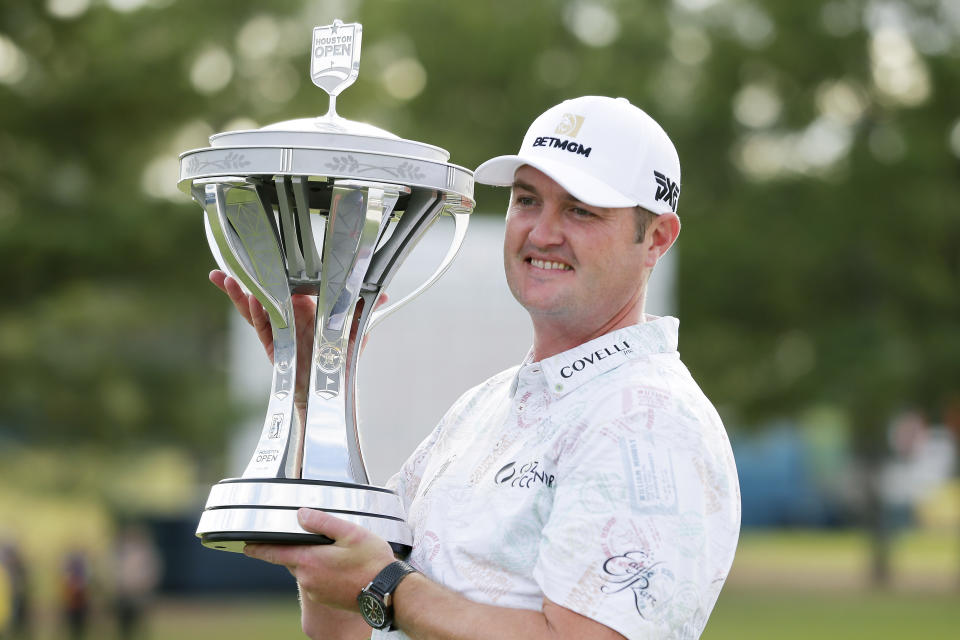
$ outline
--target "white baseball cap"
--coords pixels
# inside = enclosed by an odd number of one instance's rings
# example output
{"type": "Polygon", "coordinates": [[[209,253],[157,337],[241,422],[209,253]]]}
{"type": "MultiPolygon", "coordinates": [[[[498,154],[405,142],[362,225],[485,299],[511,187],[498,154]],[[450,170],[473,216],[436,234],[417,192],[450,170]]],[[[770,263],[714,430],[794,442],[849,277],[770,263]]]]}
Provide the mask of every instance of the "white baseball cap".
{"type": "Polygon", "coordinates": [[[480,165],[475,172],[475,181],[496,186],[512,186],[517,168],[529,165],[543,172],[584,204],[603,207],[626,207],[638,205],[656,214],[676,212],[680,188],[680,165],[675,147],[661,126],[647,114],[624,98],[585,96],[565,101],[549,109],[536,119],[528,130],[517,154],[496,157],[480,165]]]}

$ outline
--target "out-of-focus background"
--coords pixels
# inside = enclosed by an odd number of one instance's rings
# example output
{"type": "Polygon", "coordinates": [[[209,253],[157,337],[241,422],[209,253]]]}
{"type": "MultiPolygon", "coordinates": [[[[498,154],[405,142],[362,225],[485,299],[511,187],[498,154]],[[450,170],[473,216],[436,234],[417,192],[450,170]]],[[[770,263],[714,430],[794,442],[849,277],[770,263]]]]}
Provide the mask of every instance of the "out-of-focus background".
{"type": "MultiPolygon", "coordinates": [[[[206,145],[209,134],[324,113],[327,97],[308,80],[311,27],[339,18],[365,26],[360,77],[337,101],[340,114],[451,150],[453,162],[472,168],[490,156],[514,151],[531,119],[563,98],[586,94],[625,96],[659,120],[674,139],[683,165],[682,238],[658,273],[649,310],[681,318],[681,355],[726,420],[741,474],[744,528],[736,562],[703,638],[949,638],[960,628],[960,493],[956,463],[960,410],[960,7],[956,0],[483,0],[206,1],[166,0],[5,0],[0,6],[0,603],[0,638],[137,637],[189,639],[299,637],[293,582],[282,570],[201,547],[192,534],[209,485],[240,471],[265,407],[269,371],[258,346],[205,277],[214,264],[205,242],[199,207],[176,189],[179,152],[206,145]]],[[[506,193],[478,187],[478,208],[465,251],[447,280],[376,330],[361,364],[360,397],[366,456],[375,482],[383,482],[462,390],[523,357],[531,335],[523,313],[509,298],[498,263],[506,193]]],[[[399,287],[432,269],[446,240],[440,230],[415,253],[399,287]]]]}

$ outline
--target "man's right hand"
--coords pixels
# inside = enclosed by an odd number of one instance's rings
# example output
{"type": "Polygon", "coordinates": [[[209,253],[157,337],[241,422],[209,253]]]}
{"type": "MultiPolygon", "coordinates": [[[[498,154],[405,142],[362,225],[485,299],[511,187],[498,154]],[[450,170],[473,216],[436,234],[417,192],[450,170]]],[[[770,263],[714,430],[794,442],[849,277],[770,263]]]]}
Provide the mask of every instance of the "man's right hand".
{"type": "MultiPolygon", "coordinates": [[[[314,335],[314,328],[316,317],[316,302],[312,296],[297,294],[292,296],[292,300],[297,348],[297,362],[295,402],[305,404],[308,391],[310,364],[314,335]]],[[[210,282],[226,293],[241,316],[254,328],[267,356],[272,364],[274,354],[272,329],[268,314],[258,300],[251,294],[246,294],[236,280],[220,270],[212,270],[209,275],[210,282]]]]}
{"type": "MultiPolygon", "coordinates": [[[[310,364],[313,345],[317,306],[314,296],[295,294],[291,299],[294,312],[294,320],[297,345],[297,364],[295,402],[302,405],[306,403],[309,382],[310,364]]],[[[262,305],[252,294],[246,294],[238,282],[220,269],[210,271],[209,278],[213,284],[226,293],[239,313],[255,330],[271,363],[273,362],[273,333],[269,317],[262,305]]],[[[376,308],[380,307],[387,302],[387,294],[381,293],[377,299],[376,308]]],[[[352,330],[350,340],[351,346],[356,337],[352,330]]],[[[360,350],[365,346],[366,336],[360,350]]]]}

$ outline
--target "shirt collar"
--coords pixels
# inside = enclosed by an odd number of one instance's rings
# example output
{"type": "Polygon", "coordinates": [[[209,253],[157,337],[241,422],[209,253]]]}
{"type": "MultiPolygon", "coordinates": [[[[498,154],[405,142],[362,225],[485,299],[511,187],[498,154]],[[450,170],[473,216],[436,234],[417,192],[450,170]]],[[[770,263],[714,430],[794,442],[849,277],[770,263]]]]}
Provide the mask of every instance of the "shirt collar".
{"type": "Polygon", "coordinates": [[[512,399],[514,397],[518,388],[521,374],[527,369],[529,365],[533,363],[533,349],[531,347],[522,361],[515,371],[509,390],[509,394],[512,399]]]}
{"type": "Polygon", "coordinates": [[[587,382],[631,360],[654,354],[676,352],[678,340],[678,319],[669,316],[659,317],[647,315],[644,322],[619,329],[544,360],[540,363],[549,389],[557,396],[566,395],[587,382]]]}

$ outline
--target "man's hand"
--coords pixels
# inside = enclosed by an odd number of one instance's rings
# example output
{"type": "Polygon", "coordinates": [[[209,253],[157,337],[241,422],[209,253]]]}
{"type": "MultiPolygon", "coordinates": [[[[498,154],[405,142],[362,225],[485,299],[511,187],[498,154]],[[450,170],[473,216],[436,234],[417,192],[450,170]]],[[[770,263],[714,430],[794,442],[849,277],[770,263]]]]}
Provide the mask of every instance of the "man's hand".
{"type": "MultiPolygon", "coordinates": [[[[295,399],[298,404],[302,405],[306,402],[309,380],[309,365],[312,353],[317,307],[314,296],[295,294],[291,299],[294,311],[294,321],[297,346],[297,365],[295,399]]],[[[209,275],[210,281],[227,295],[239,313],[255,330],[271,363],[273,362],[273,333],[268,314],[258,300],[251,294],[246,294],[236,280],[220,270],[212,270],[209,275]]],[[[387,295],[381,292],[376,303],[377,309],[387,302],[387,295]]],[[[350,344],[356,339],[355,329],[351,328],[350,344]]],[[[361,350],[366,344],[364,339],[361,350]]]]}
{"type": "Polygon", "coordinates": [[[324,512],[311,509],[299,509],[298,520],[303,528],[311,532],[324,535],[335,541],[329,545],[284,545],[248,544],[244,552],[247,556],[286,567],[296,579],[300,589],[302,602],[302,627],[309,637],[318,637],[329,632],[332,618],[344,622],[366,634],[360,637],[368,637],[369,629],[357,615],[354,620],[330,612],[331,608],[358,614],[357,596],[383,568],[395,560],[394,555],[388,543],[363,528],[324,512]]]}
{"type": "MultiPolygon", "coordinates": [[[[274,355],[272,326],[268,315],[258,300],[251,294],[246,294],[236,280],[220,270],[212,270],[209,275],[210,282],[226,293],[239,313],[255,330],[271,363],[274,355]]],[[[313,344],[316,315],[316,302],[311,296],[298,294],[291,297],[294,311],[294,321],[297,344],[297,363],[295,401],[300,403],[306,402],[310,360],[313,344]]]]}
{"type": "Polygon", "coordinates": [[[301,598],[301,624],[304,632],[309,638],[331,640],[359,640],[370,638],[370,628],[360,616],[356,598],[360,592],[382,568],[394,560],[392,551],[387,543],[362,528],[320,511],[300,508],[298,519],[303,529],[328,536],[336,542],[329,545],[287,545],[247,544],[244,552],[247,556],[283,566],[296,578],[301,598]]]}

